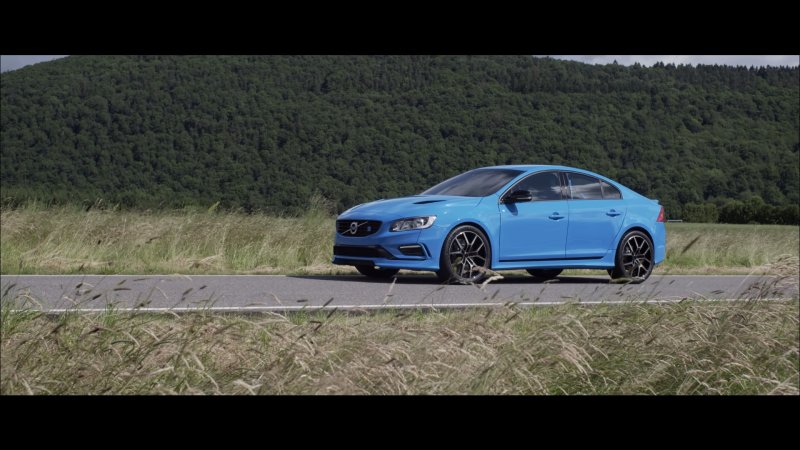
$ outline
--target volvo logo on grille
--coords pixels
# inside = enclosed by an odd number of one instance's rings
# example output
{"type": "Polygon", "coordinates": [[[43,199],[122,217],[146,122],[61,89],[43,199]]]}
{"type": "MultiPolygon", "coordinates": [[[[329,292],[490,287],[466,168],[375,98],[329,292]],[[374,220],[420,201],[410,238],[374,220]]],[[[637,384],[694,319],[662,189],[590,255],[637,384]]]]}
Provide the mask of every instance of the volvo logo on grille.
{"type": "Polygon", "coordinates": [[[359,225],[357,222],[351,222],[350,227],[349,225],[349,230],[352,235],[355,235],[357,232],[359,225]]]}

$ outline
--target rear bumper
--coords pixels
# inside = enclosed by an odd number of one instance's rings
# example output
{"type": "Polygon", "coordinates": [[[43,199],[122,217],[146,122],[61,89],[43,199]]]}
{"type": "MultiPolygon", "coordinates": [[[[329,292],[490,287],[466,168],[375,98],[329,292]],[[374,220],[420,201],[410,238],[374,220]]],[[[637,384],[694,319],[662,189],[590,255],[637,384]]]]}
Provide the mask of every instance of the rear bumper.
{"type": "Polygon", "coordinates": [[[666,254],[666,228],[664,222],[656,222],[654,231],[653,238],[655,249],[655,264],[659,264],[665,260],[666,254]]]}

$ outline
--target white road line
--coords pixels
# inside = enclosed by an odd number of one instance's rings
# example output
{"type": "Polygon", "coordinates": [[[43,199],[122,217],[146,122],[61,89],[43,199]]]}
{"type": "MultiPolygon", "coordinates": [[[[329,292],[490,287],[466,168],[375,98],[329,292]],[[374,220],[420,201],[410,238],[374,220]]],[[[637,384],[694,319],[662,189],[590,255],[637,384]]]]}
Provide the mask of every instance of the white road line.
{"type": "MultiPolygon", "coordinates": [[[[330,304],[326,306],[320,305],[259,306],[227,307],[178,307],[172,308],[164,307],[122,308],[63,308],[43,310],[18,310],[22,311],[39,311],[47,313],[86,312],[106,312],[110,311],[119,312],[191,312],[214,311],[229,312],[288,311],[311,310],[328,310],[337,309],[341,310],[376,309],[413,309],[422,308],[426,309],[449,308],[483,307],[513,305],[522,306],[588,305],[673,304],[684,300],[695,301],[699,299],[690,299],[680,298],[671,300],[666,299],[637,301],[579,301],[557,302],[548,301],[542,302],[517,302],[453,303],[433,304],[429,303],[411,304],[395,304],[338,305],[330,304]]],[[[719,301],[726,302],[747,301],[740,299],[709,299],[701,301],[719,301]]],[[[788,301],[791,299],[775,298],[764,298],[757,301],[788,301]]]]}

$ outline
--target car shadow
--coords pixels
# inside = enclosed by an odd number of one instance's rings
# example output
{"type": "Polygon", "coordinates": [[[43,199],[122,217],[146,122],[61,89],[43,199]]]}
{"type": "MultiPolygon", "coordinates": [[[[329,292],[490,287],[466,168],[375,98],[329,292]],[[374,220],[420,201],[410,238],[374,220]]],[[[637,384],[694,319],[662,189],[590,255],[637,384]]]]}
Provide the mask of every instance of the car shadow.
{"type": "MultiPolygon", "coordinates": [[[[371,278],[359,275],[291,275],[286,277],[300,279],[364,283],[391,284],[393,281],[398,284],[438,285],[443,284],[433,275],[428,276],[416,274],[400,274],[394,277],[383,279],[371,278]]],[[[610,278],[599,276],[594,277],[580,276],[559,276],[554,279],[544,281],[528,276],[512,276],[490,282],[491,285],[537,285],[560,284],[610,284],[610,278]]]]}

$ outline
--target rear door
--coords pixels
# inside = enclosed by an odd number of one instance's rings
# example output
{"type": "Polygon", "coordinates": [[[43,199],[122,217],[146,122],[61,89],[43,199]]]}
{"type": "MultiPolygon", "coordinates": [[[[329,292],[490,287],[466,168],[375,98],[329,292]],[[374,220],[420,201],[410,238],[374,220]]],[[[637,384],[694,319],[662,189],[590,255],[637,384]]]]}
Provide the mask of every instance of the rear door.
{"type": "Polygon", "coordinates": [[[626,207],[620,193],[616,188],[602,180],[587,175],[570,172],[565,172],[564,176],[570,197],[569,213],[569,228],[566,245],[566,259],[589,259],[602,258],[612,246],[614,238],[619,231],[625,217],[626,207]]]}

